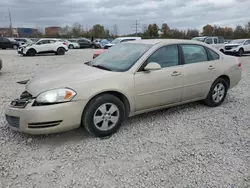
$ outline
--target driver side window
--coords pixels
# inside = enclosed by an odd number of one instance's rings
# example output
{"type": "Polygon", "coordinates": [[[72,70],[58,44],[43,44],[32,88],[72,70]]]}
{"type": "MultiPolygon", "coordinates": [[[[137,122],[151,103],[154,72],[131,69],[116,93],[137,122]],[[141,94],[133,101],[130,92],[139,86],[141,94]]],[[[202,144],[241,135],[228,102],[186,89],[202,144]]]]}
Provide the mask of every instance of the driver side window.
{"type": "Polygon", "coordinates": [[[207,38],[205,41],[205,43],[209,44],[213,44],[213,42],[212,38],[207,38]]]}
{"type": "Polygon", "coordinates": [[[176,45],[170,45],[168,46],[164,46],[157,50],[148,58],[147,63],[154,62],[155,62],[161,65],[162,68],[174,66],[177,66],[179,63],[179,57],[178,46],[176,45]]]}
{"type": "Polygon", "coordinates": [[[244,45],[249,45],[250,44],[250,40],[246,40],[248,41],[245,41],[244,45]]]}

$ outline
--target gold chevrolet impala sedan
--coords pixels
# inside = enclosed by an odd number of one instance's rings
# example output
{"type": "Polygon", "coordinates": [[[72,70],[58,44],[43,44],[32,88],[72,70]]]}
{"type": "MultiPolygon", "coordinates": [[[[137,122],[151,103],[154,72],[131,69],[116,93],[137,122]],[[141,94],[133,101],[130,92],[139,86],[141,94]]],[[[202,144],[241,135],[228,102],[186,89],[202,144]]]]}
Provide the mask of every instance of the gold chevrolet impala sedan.
{"type": "Polygon", "coordinates": [[[204,101],[207,106],[214,107],[222,104],[226,96],[228,91],[239,83],[242,74],[241,65],[238,58],[225,55],[211,46],[196,41],[186,40],[156,40],[142,40],[123,43],[116,45],[89,62],[77,65],[71,65],[54,69],[33,78],[26,84],[25,91],[16,99],[11,101],[5,112],[9,127],[17,131],[33,134],[47,134],[60,132],[77,128],[82,125],[91,134],[98,137],[108,136],[116,132],[122,124],[126,118],[146,112],[178,105],[195,101],[204,101]]]}

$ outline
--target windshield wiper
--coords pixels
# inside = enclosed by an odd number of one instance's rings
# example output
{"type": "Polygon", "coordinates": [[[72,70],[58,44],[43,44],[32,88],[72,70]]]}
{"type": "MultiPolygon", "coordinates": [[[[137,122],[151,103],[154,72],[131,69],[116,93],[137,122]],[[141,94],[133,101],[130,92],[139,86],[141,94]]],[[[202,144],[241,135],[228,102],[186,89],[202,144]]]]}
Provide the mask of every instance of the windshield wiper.
{"type": "Polygon", "coordinates": [[[99,68],[104,70],[113,71],[109,68],[105,67],[101,65],[92,65],[92,67],[93,67],[99,68]]]}

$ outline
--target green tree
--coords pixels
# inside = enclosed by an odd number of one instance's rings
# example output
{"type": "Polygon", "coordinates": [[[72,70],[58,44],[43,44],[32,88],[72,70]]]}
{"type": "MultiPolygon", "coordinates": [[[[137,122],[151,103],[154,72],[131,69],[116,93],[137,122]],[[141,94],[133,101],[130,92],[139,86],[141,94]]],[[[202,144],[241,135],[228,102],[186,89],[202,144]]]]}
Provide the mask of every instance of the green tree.
{"type": "Polygon", "coordinates": [[[82,28],[81,24],[77,23],[74,23],[72,27],[72,35],[73,37],[77,37],[81,36],[82,32],[82,28]]]}
{"type": "Polygon", "coordinates": [[[154,38],[158,38],[159,34],[158,35],[158,30],[159,30],[157,25],[155,22],[154,24],[150,24],[148,25],[148,29],[149,37],[154,38]]]}
{"type": "Polygon", "coordinates": [[[245,29],[240,25],[239,25],[235,28],[234,33],[234,38],[239,39],[239,38],[243,38],[247,37],[247,33],[245,29]]]}
{"type": "Polygon", "coordinates": [[[94,38],[104,38],[105,34],[105,30],[103,25],[97,24],[93,26],[91,30],[91,33],[94,38]]]}
{"type": "Polygon", "coordinates": [[[212,36],[213,35],[214,27],[212,25],[208,24],[207,25],[203,27],[203,30],[202,35],[205,36],[212,36]]]}
{"type": "Polygon", "coordinates": [[[163,23],[161,29],[162,34],[162,38],[169,38],[170,36],[170,28],[167,23],[163,23]]]}

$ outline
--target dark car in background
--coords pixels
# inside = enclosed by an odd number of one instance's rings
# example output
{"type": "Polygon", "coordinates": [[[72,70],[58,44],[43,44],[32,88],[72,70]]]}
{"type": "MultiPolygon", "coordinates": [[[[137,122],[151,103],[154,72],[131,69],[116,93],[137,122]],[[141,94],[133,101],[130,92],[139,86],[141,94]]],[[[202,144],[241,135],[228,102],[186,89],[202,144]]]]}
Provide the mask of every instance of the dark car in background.
{"type": "Polygon", "coordinates": [[[0,38],[0,48],[3,49],[11,48],[12,49],[16,49],[14,50],[18,49],[19,45],[20,47],[20,43],[11,38],[1,37],[0,38]]]}
{"type": "Polygon", "coordinates": [[[95,44],[92,42],[91,41],[91,40],[84,38],[80,38],[76,39],[67,39],[71,42],[77,42],[80,46],[80,48],[95,48],[95,44]]]}
{"type": "Polygon", "coordinates": [[[20,43],[22,44],[20,45],[27,44],[31,44],[35,42],[28,38],[14,38],[14,40],[15,40],[20,43]]]}
{"type": "Polygon", "coordinates": [[[0,70],[1,70],[3,65],[2,60],[0,57],[0,70]]]}

